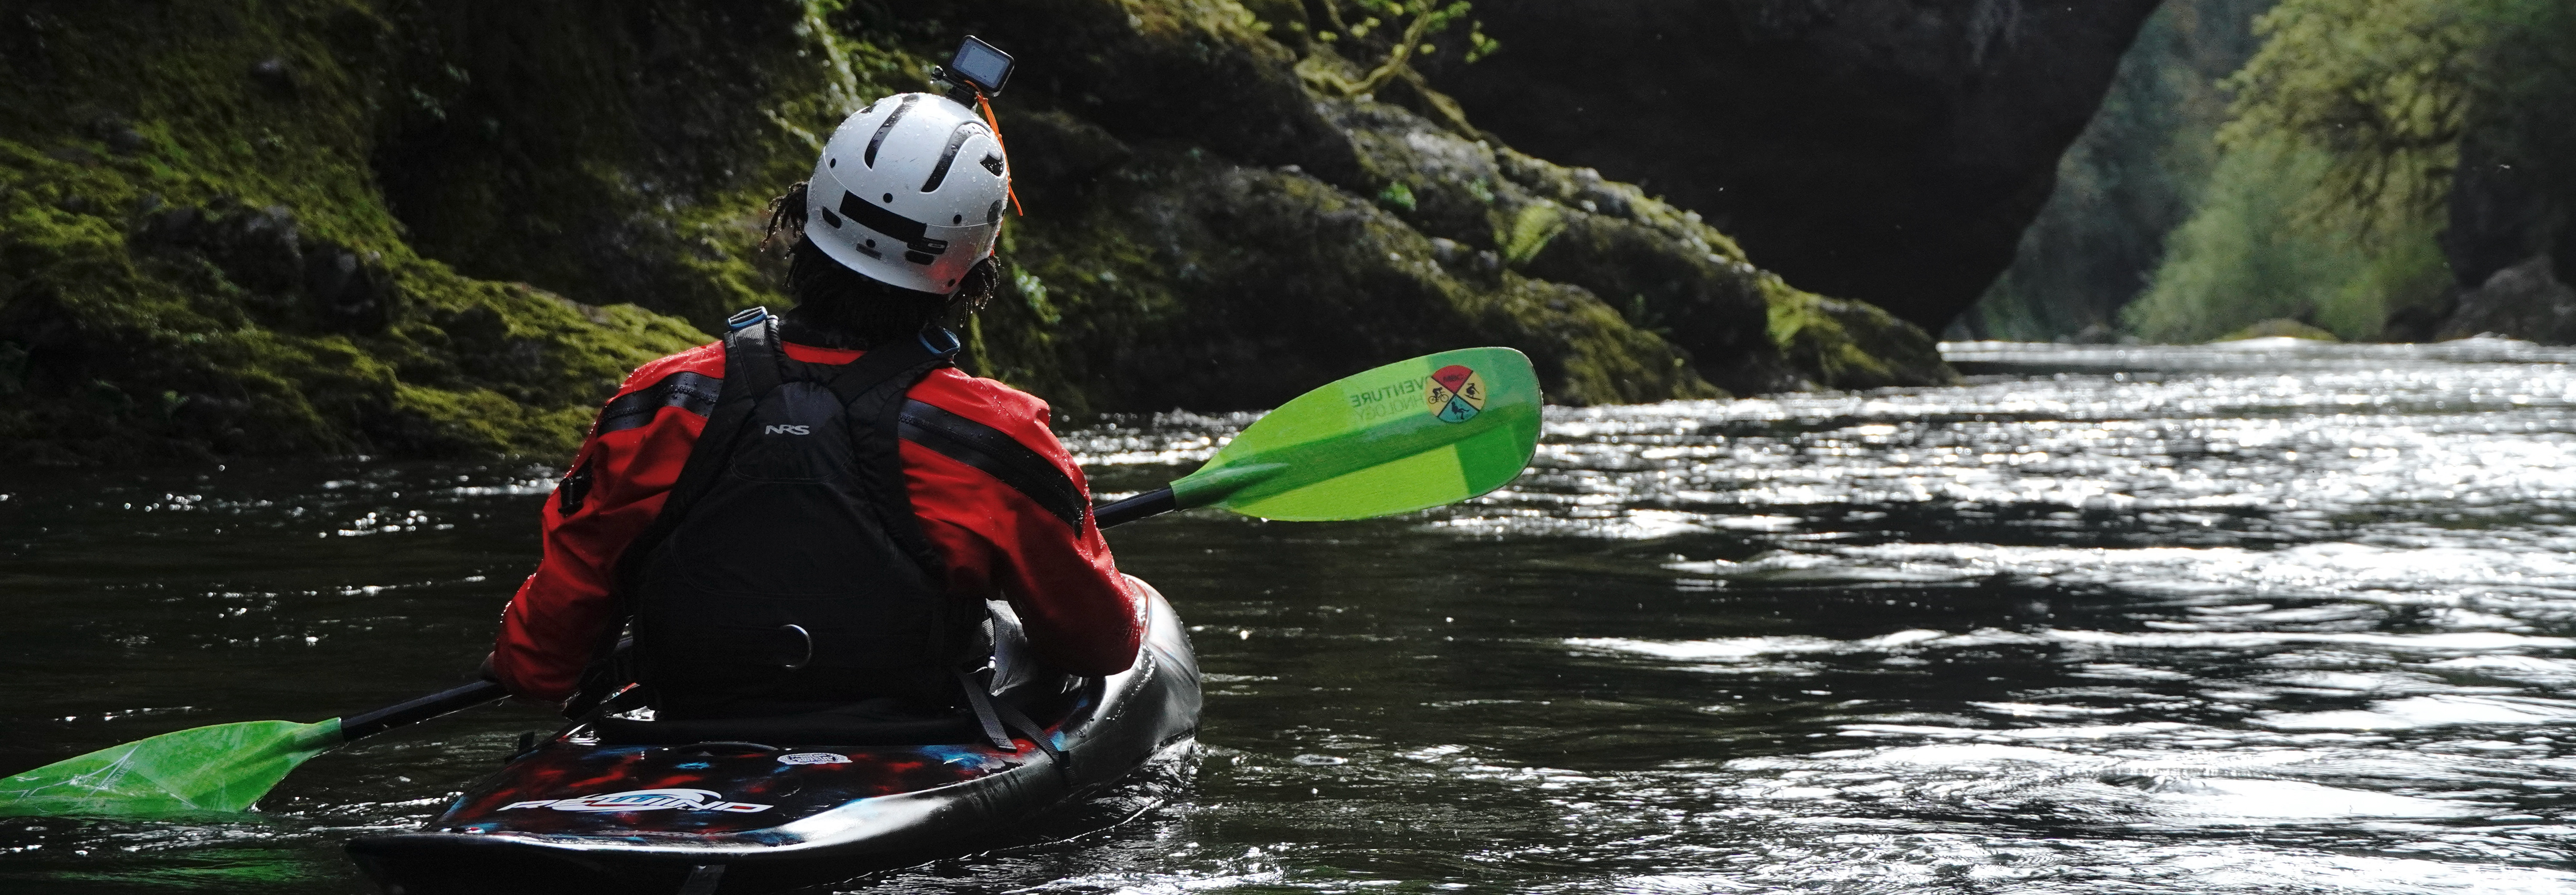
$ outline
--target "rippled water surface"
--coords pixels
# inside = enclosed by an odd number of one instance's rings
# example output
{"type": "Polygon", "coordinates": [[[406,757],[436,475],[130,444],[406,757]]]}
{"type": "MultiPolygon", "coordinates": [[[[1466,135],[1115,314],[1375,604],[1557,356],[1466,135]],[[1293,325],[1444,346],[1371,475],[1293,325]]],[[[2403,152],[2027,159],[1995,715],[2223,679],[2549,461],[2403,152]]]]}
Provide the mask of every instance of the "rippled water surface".
{"type": "MultiPolygon", "coordinates": [[[[1087,893],[1200,891],[2576,893],[2576,396],[2575,353],[2497,342],[2341,347],[2262,341],[2198,349],[1946,345],[1970,379],[1963,387],[1554,411],[1534,471],[1508,491],[1448,512],[1366,523],[1286,525],[1191,513],[1116,531],[1121,566],[1158,583],[1191,624],[1211,686],[1195,781],[1144,818],[1073,846],[941,864],[868,882],[866,891],[1087,893]]],[[[308,719],[371,707],[459,680],[483,649],[502,599],[530,564],[546,469],[355,462],[152,471],[1,474],[0,771],[182,726],[270,717],[308,719]]],[[[0,819],[0,887],[11,891],[364,891],[337,845],[353,833],[421,822],[547,716],[505,706],[476,712],[317,758],[244,819],[149,823],[0,819]]],[[[1142,489],[1183,472],[1243,419],[1182,417],[1069,433],[1104,493],[1142,489]]]]}

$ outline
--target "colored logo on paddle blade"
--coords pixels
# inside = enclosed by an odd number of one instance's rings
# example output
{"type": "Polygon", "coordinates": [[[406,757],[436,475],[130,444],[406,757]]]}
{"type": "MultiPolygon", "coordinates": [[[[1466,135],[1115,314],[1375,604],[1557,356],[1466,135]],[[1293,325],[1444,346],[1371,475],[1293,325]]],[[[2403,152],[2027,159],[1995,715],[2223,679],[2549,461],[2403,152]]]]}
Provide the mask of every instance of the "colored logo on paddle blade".
{"type": "Polygon", "coordinates": [[[1426,396],[1428,411],[1444,422],[1455,423],[1465,422],[1477,416],[1486,402],[1486,392],[1483,380],[1473,369],[1462,365],[1450,365],[1433,372],[1426,396]]]}

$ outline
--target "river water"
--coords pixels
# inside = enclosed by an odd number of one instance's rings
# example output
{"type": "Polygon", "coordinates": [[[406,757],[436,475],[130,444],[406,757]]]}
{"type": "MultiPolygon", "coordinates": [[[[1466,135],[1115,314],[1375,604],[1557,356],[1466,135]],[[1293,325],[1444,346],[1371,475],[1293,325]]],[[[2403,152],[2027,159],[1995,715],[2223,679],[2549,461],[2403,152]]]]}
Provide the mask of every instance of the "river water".
{"type": "MultiPolygon", "coordinates": [[[[2195,348],[1945,345],[1969,379],[1957,387],[1553,411],[1534,469],[1512,488],[1458,509],[1370,523],[1286,524],[1191,513],[1115,531],[1120,565],[1157,583],[1190,623],[1210,684],[1198,767],[1162,808],[1095,838],[1029,853],[952,861],[847,888],[889,892],[1234,892],[2576,893],[2576,413],[2576,351],[2483,340],[2428,346],[2331,346],[2264,341],[2195,348]]],[[[460,680],[484,648],[501,601],[534,556],[533,518],[553,471],[515,466],[336,462],[157,470],[0,473],[0,772],[181,726],[262,718],[311,719],[375,706],[460,680]]],[[[499,706],[364,743],[308,763],[252,815],[221,823],[0,819],[0,888],[12,892],[364,892],[338,842],[424,820],[547,716],[499,706]]],[[[1139,490],[1183,472],[1245,419],[1178,416],[1069,431],[1102,493],[1139,490]]]]}

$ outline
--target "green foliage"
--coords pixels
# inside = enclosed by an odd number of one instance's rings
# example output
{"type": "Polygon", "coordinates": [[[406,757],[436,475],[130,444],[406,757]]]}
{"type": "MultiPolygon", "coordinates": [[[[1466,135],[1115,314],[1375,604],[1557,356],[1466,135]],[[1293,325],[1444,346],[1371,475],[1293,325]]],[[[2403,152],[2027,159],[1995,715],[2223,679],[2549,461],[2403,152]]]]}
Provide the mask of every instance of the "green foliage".
{"type": "Polygon", "coordinates": [[[2553,249],[2563,274],[2576,262],[2576,203],[2576,4],[2555,0],[2520,0],[2508,3],[2494,15],[2497,35],[2489,51],[2489,63],[2478,70],[2476,85],[2482,100],[2471,110],[2471,131],[2498,159],[2524,173],[2532,187],[2554,200],[2557,234],[2553,249]]]}
{"type": "Polygon", "coordinates": [[[2162,342],[2204,342],[2268,319],[2290,319],[2321,327],[2348,341],[2378,338],[2391,311],[2436,299],[2450,278],[2433,238],[2437,220],[2424,214],[2367,229],[2347,216],[2301,216],[2320,190],[2332,189],[2334,156],[2317,148],[2277,141],[2235,147],[2223,158],[2198,211],[2168,239],[2168,253],[2146,294],[2123,311],[2123,319],[2139,337],[2162,342]]]}
{"type": "MultiPolygon", "coordinates": [[[[1432,0],[1317,0],[1316,5],[1326,15],[1326,29],[1316,34],[1319,41],[1334,46],[1339,57],[1357,63],[1375,55],[1379,60],[1364,74],[1354,78],[1333,70],[1332,66],[1307,66],[1303,69],[1310,81],[1347,97],[1374,93],[1398,78],[1419,83],[1419,77],[1409,66],[1412,55],[1437,53],[1438,47],[1430,40],[1470,13],[1472,5],[1462,0],[1444,5],[1432,0]],[[1387,25],[1402,22],[1402,31],[1390,39],[1382,32],[1387,25]],[[1354,8],[1350,14],[1342,10],[1345,3],[1354,8]]],[[[1502,49],[1500,43],[1482,32],[1480,23],[1472,23],[1466,41],[1465,61],[1472,63],[1502,49]]]]}
{"type": "Polygon", "coordinates": [[[1480,21],[1472,24],[1468,40],[1468,48],[1463,60],[1468,64],[1472,64],[1501,51],[1502,44],[1482,31],[1480,21]]]}
{"type": "Polygon", "coordinates": [[[2227,154],[2206,201],[2174,237],[2153,289],[2124,315],[2147,338],[2199,340],[2274,316],[2321,326],[2346,339],[2379,338],[2391,312],[2434,304],[2453,279],[2438,244],[2464,143],[2475,139],[2550,195],[2561,220],[2573,202],[2565,160],[2576,148],[2576,16],[2562,0],[2285,0],[2257,23],[2267,43],[2228,84],[2238,92],[2232,119],[2218,137],[2227,154]]]}
{"type": "Polygon", "coordinates": [[[2119,322],[2119,309],[2141,294],[2164,253],[2167,235],[2187,219],[2217,164],[2216,131],[2227,122],[2229,99],[2219,82],[2242,67],[2259,47],[2252,24],[2275,0],[2170,0],[2149,20],[2124,58],[2098,112],[2059,162],[2055,190],[2020,240],[2012,266],[1998,278],[1963,325],[1980,337],[2039,341],[2080,334],[2104,337],[2119,322]]]}
{"type": "Polygon", "coordinates": [[[1554,238],[1566,229],[1563,210],[1551,203],[1535,202],[1524,206],[1510,220],[1508,225],[1496,231],[1494,238],[1505,262],[1514,266],[1525,265],[1537,257],[1554,238]]]}
{"type": "MultiPolygon", "coordinates": [[[[2150,289],[2122,315],[2143,337],[2198,341],[2274,315],[2308,321],[2350,338],[2378,338],[2385,313],[2437,302],[2448,274],[2438,243],[2463,148],[2477,143],[2481,158],[2512,172],[2507,189],[2530,189],[2547,198],[2537,227],[2557,230],[2560,255],[2576,257],[2576,229],[2565,225],[2576,200],[2576,7],[2561,0],[2284,0],[2257,20],[2261,48],[2223,85],[2235,94],[2228,121],[2211,141],[2205,101],[2173,127],[2116,127],[2136,117],[2130,99],[2137,53],[2159,53],[2173,15],[2225,4],[2228,0],[2170,3],[2142,36],[2100,117],[2061,167],[2060,189],[2025,239],[2015,266],[1980,309],[1989,333],[2038,339],[2074,331],[2112,293],[2126,293],[2100,259],[2137,254],[2129,222],[2153,220],[2118,201],[2169,174],[2192,217],[2164,239],[2150,289]],[[2104,164],[2164,139],[2173,134],[2164,164],[2104,164]],[[2227,161],[2212,169],[2204,160],[2223,150],[2227,161]]],[[[2473,232],[2456,238],[2523,240],[2524,236],[2473,232]]],[[[2526,235],[2545,249],[2549,235],[2526,235]]]]}
{"type": "Polygon", "coordinates": [[[1410,186],[1402,181],[1393,181],[1379,192],[1376,198],[1381,205],[1393,209],[1408,212],[1416,210],[1416,200],[1410,186]]]}
{"type": "Polygon", "coordinates": [[[2257,21],[2256,30],[2267,38],[2263,48],[2228,84],[2238,95],[2231,122],[2219,134],[2221,144],[2235,149],[2279,139],[2323,153],[2324,164],[2315,188],[2300,198],[2296,212],[2315,221],[2356,225],[2366,234],[2381,225],[2428,215],[2446,197],[2479,66],[2504,5],[2542,0],[2285,0],[2257,21]]]}

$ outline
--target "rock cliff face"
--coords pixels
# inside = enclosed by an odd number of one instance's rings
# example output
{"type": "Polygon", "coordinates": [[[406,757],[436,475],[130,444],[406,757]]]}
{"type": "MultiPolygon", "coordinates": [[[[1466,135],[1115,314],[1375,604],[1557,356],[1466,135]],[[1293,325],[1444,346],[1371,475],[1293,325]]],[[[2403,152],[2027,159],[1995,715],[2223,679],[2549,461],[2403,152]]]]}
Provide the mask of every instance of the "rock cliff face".
{"type": "Polygon", "coordinates": [[[2449,301],[2448,316],[2431,334],[2433,341],[2490,335],[2556,345],[2576,344],[2576,288],[2557,278],[2558,265],[2546,253],[2494,272],[2479,287],[2455,289],[2449,301]]]}
{"type": "Polygon", "coordinates": [[[1505,50],[1473,65],[1440,64],[1430,81],[1456,98],[1476,125],[1538,156],[1593,167],[1701,212],[1740,240],[1751,255],[1803,288],[1868,301],[1935,332],[1969,306],[2011,261],[2019,236],[2050,195],[2059,158],[2098,108],[2121,56],[2159,0],[2047,3],[2025,0],[1720,0],[1682,4],[1657,0],[1479,0],[1473,13],[1505,50]]]}
{"type": "Polygon", "coordinates": [[[992,308],[966,322],[968,370],[1004,377],[1074,412],[1268,407],[1321,380],[1412,354],[1470,343],[1514,345],[1537,359],[1553,399],[1579,403],[1654,400],[1822,384],[1850,388],[1948,379],[1926,335],[1868,306],[1804,293],[1764,270],[1701,218],[1590,171],[1547,164],[1471,132],[1436,93],[1408,93],[1408,108],[1316,89],[1317,77],[1357,67],[1293,38],[1296,7],[1193,0],[790,3],[327,0],[186,4],[42,0],[0,27],[0,247],[0,437],[13,455],[51,461],[204,453],[556,454],[568,448],[623,369],[696,341],[731,309],[781,301],[772,288],[778,262],[754,250],[766,200],[802,175],[832,124],[873,97],[923,87],[927,67],[969,29],[1020,53],[1024,64],[999,110],[1028,212],[1005,229],[1010,286],[992,308]]]}

